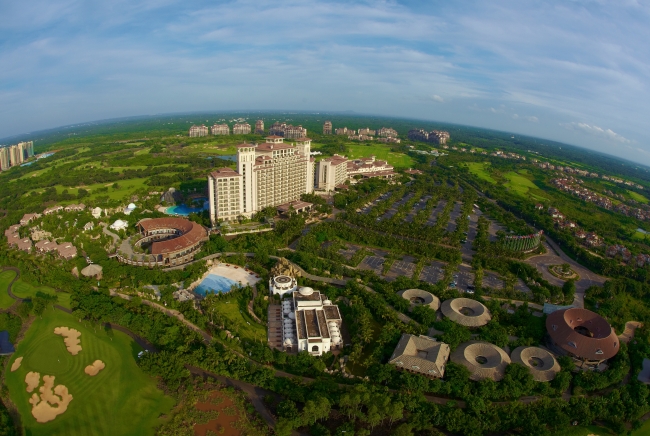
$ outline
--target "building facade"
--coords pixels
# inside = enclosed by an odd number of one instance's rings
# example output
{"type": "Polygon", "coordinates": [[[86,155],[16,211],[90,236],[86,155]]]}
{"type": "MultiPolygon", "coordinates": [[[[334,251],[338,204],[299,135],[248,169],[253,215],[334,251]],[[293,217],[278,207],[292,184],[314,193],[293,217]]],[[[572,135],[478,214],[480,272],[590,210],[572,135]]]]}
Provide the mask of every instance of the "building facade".
{"type": "Polygon", "coordinates": [[[198,125],[194,125],[190,127],[189,132],[189,136],[192,137],[201,137],[208,136],[208,129],[205,125],[197,126],[198,125]]]}
{"type": "Polygon", "coordinates": [[[422,129],[413,129],[408,132],[408,139],[433,143],[437,144],[442,145],[446,143],[450,136],[448,132],[435,130],[429,132],[422,129]]]}
{"type": "Polygon", "coordinates": [[[397,137],[398,135],[397,131],[391,128],[387,128],[383,127],[377,131],[377,135],[381,137],[397,137]]]}
{"type": "Polygon", "coordinates": [[[332,133],[332,122],[330,121],[325,121],[325,122],[323,126],[323,134],[326,135],[331,135],[332,133]]]}
{"type": "Polygon", "coordinates": [[[301,126],[295,126],[284,123],[276,122],[269,128],[269,135],[274,136],[279,136],[288,139],[295,139],[307,137],[307,130],[301,126]]]}
{"type": "Polygon", "coordinates": [[[228,135],[230,134],[230,130],[228,125],[224,123],[225,124],[214,124],[211,129],[212,136],[213,135],[228,135]]]}
{"type": "Polygon", "coordinates": [[[255,130],[255,134],[257,134],[264,135],[265,131],[264,130],[264,124],[263,120],[258,120],[256,121],[255,130]]]}
{"type": "Polygon", "coordinates": [[[0,170],[4,171],[14,166],[20,165],[28,159],[33,157],[34,155],[33,141],[28,141],[26,142],[20,142],[17,144],[1,147],[0,148],[0,170]]]}
{"type": "Polygon", "coordinates": [[[327,191],[334,191],[337,186],[343,185],[348,178],[347,168],[348,160],[343,156],[335,154],[334,156],[320,160],[316,168],[315,184],[317,189],[327,191]]]}
{"type": "Polygon", "coordinates": [[[310,149],[311,139],[301,138],[293,144],[285,143],[284,138],[277,136],[269,136],[263,144],[239,144],[237,154],[237,171],[227,168],[222,168],[209,175],[210,214],[213,225],[221,221],[232,221],[241,216],[249,218],[258,211],[268,207],[273,207],[300,199],[301,194],[314,192],[314,176],[313,161],[310,157],[310,149]]]}
{"type": "Polygon", "coordinates": [[[250,134],[251,132],[251,128],[250,124],[246,123],[238,123],[233,126],[233,134],[250,134]]]}

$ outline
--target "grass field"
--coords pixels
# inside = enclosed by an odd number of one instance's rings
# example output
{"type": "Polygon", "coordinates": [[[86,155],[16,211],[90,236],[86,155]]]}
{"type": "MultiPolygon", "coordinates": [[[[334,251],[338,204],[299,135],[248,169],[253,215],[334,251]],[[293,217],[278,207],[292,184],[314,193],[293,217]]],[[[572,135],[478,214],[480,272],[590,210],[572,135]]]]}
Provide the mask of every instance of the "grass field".
{"type": "Polygon", "coordinates": [[[413,161],[411,157],[402,153],[395,153],[391,151],[390,146],[386,145],[372,144],[373,145],[350,144],[346,144],[349,148],[350,151],[347,157],[352,158],[369,157],[374,155],[378,159],[386,160],[387,162],[395,167],[410,167],[413,165],[413,161]]]}
{"type": "Polygon", "coordinates": [[[16,301],[10,297],[7,292],[7,288],[16,275],[15,271],[4,271],[0,273],[0,309],[6,309],[10,307],[16,301]]]}
{"type": "MultiPolygon", "coordinates": [[[[578,426],[576,427],[571,427],[563,431],[559,431],[554,433],[555,436],[587,436],[591,435],[594,436],[607,436],[615,434],[603,427],[595,426],[578,426]]],[[[634,433],[634,436],[643,436],[640,434],[634,433]]]]}
{"type": "Polygon", "coordinates": [[[58,304],[66,308],[70,308],[70,294],[65,292],[57,292],[52,288],[45,286],[35,286],[25,282],[21,278],[12,285],[12,291],[18,298],[32,298],[36,296],[37,292],[41,292],[58,296],[58,304]]]}
{"type": "Polygon", "coordinates": [[[637,430],[632,432],[632,436],[650,436],[650,419],[643,424],[641,428],[637,430]]]}
{"type": "Polygon", "coordinates": [[[627,190],[628,195],[634,200],[640,203],[644,204],[648,204],[649,200],[644,196],[640,194],[633,191],[627,190]]]}
{"type": "Polygon", "coordinates": [[[490,165],[490,163],[484,162],[473,162],[465,164],[465,165],[471,173],[475,175],[479,178],[492,184],[496,184],[497,182],[489,173],[486,168],[490,165]]]}
{"type": "Polygon", "coordinates": [[[169,412],[175,402],[157,389],[155,380],[143,373],[136,365],[135,357],[140,350],[139,346],[123,333],[98,329],[98,333],[77,322],[72,316],[58,310],[48,309],[41,319],[36,319],[19,345],[10,363],[16,358],[22,356],[23,360],[20,368],[14,372],[9,371],[11,364],[7,366],[5,376],[10,395],[20,413],[26,434],[34,436],[52,436],[59,435],[82,436],[119,435],[152,435],[161,415],[169,412]],[[26,392],[25,376],[30,371],[36,371],[43,375],[55,375],[55,385],[61,384],[67,387],[73,398],[66,412],[47,423],[37,423],[31,413],[31,406],[28,402],[30,395],[26,392]],[[55,327],[66,326],[80,330],[82,351],[73,357],[65,347],[63,338],[53,333],[55,327]],[[84,373],[84,368],[99,358],[107,365],[98,375],[91,377],[84,373]]]}
{"type": "Polygon", "coordinates": [[[238,304],[237,299],[233,298],[219,301],[215,306],[218,313],[226,319],[228,328],[235,331],[239,335],[241,339],[246,339],[254,341],[265,340],[267,336],[266,328],[253,320],[245,309],[241,309],[238,304]]]}
{"type": "Polygon", "coordinates": [[[517,172],[512,171],[504,174],[504,176],[508,181],[503,185],[508,189],[522,196],[529,196],[541,200],[547,200],[547,198],[543,195],[541,190],[528,178],[525,176],[529,173],[525,170],[521,170],[517,172]]]}

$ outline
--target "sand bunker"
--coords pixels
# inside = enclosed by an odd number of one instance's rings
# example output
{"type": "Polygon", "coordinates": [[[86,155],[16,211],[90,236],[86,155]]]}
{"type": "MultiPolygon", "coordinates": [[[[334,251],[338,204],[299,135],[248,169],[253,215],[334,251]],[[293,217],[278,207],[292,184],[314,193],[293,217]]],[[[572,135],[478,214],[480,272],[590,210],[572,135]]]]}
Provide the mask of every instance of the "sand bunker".
{"type": "Polygon", "coordinates": [[[27,383],[27,392],[31,392],[35,389],[37,388],[40,383],[40,373],[34,372],[30,372],[26,375],[25,380],[26,385],[27,383]]]}
{"type": "Polygon", "coordinates": [[[88,365],[85,369],[85,373],[91,376],[95,376],[96,375],[102,370],[106,367],[105,366],[104,362],[100,360],[96,360],[92,365],[88,365]]]}
{"type": "MultiPolygon", "coordinates": [[[[45,375],[43,378],[44,384],[39,388],[40,396],[36,393],[33,394],[29,401],[32,406],[32,414],[38,423],[44,423],[53,420],[59,415],[65,412],[69,403],[74,398],[69,393],[67,387],[62,385],[54,386],[54,376],[45,375]]],[[[28,392],[34,389],[30,383],[36,381],[36,387],[40,382],[40,375],[31,371],[26,378],[28,385],[28,392]],[[32,375],[29,381],[27,379],[32,375]]]]}
{"type": "Polygon", "coordinates": [[[13,372],[20,368],[23,357],[21,356],[22,357],[18,357],[13,363],[11,367],[11,372],[13,372]]]}
{"type": "Polygon", "coordinates": [[[54,333],[63,336],[68,351],[73,355],[77,355],[82,349],[79,338],[81,334],[79,331],[66,327],[58,327],[54,329],[54,333]]]}

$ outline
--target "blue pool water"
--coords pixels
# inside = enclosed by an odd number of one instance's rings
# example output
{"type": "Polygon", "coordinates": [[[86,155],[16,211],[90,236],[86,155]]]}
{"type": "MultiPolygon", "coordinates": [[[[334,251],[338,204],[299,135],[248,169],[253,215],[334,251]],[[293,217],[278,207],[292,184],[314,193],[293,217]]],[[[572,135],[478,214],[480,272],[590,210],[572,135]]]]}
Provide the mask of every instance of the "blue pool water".
{"type": "Polygon", "coordinates": [[[170,215],[174,215],[187,216],[192,213],[199,213],[203,211],[209,209],[209,203],[207,202],[207,198],[201,198],[197,200],[199,204],[203,201],[206,201],[202,207],[198,206],[194,207],[189,207],[184,204],[181,205],[168,207],[165,212],[170,215]]]}
{"type": "Polygon", "coordinates": [[[198,294],[204,296],[208,293],[226,293],[230,291],[233,285],[239,286],[239,283],[232,280],[218,275],[210,274],[193,290],[198,294]]]}

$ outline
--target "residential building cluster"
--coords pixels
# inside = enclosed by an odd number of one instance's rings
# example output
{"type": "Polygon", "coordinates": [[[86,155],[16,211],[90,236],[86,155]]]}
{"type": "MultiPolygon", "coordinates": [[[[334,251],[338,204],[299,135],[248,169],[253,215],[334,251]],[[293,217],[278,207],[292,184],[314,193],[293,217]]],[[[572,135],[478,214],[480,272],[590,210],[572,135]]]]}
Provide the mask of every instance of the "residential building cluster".
{"type": "Polygon", "coordinates": [[[383,127],[377,130],[370,129],[369,127],[359,129],[358,131],[354,129],[349,129],[345,127],[333,129],[332,121],[326,121],[323,126],[323,135],[331,135],[333,132],[335,135],[348,136],[349,139],[366,141],[375,139],[376,136],[379,142],[390,143],[399,143],[398,136],[398,132],[392,128],[383,127]]]}
{"type": "Polygon", "coordinates": [[[28,141],[26,142],[20,142],[17,144],[6,146],[0,146],[0,171],[4,171],[16,166],[23,164],[28,159],[34,157],[34,150],[33,141],[28,141]]]}
{"type": "MultiPolygon", "coordinates": [[[[227,123],[215,124],[209,129],[204,125],[199,126],[195,125],[191,126],[189,130],[189,137],[203,137],[208,136],[209,133],[216,136],[230,135],[231,131],[229,126],[227,123]]],[[[238,122],[233,125],[232,130],[232,135],[250,134],[252,131],[251,125],[244,122],[238,122]]],[[[256,133],[258,133],[258,128],[261,128],[262,134],[264,128],[263,121],[258,120],[256,124],[256,133]]]]}
{"type": "Polygon", "coordinates": [[[553,179],[551,182],[556,188],[569,193],[587,202],[593,203],[608,210],[612,209],[612,203],[611,199],[605,196],[601,195],[586,188],[579,186],[582,182],[582,181],[571,176],[570,177],[553,179]]]}
{"type": "MultiPolygon", "coordinates": [[[[574,222],[569,220],[555,207],[549,207],[548,212],[556,226],[561,229],[572,231],[574,235],[577,239],[581,240],[583,244],[589,247],[600,247],[603,243],[602,238],[593,232],[587,232],[583,230],[574,222]]],[[[535,208],[540,211],[544,211],[544,206],[538,203],[535,208]]]]}
{"type": "MultiPolygon", "coordinates": [[[[512,152],[506,152],[498,150],[489,154],[490,156],[503,158],[506,159],[526,160],[526,157],[512,152]]],[[[487,154],[484,151],[483,154],[487,154]]]]}
{"type": "Polygon", "coordinates": [[[77,248],[70,242],[64,242],[58,243],[50,239],[51,233],[42,231],[37,227],[31,229],[31,237],[20,238],[20,228],[28,225],[41,217],[61,210],[72,211],[80,211],[85,209],[85,205],[71,205],[66,207],[58,206],[53,208],[49,208],[42,214],[37,213],[25,214],[18,224],[9,227],[5,232],[7,239],[8,245],[26,252],[31,252],[34,247],[38,253],[46,253],[53,252],[65,260],[71,260],[77,256],[77,248]]]}
{"type": "Polygon", "coordinates": [[[450,137],[449,132],[445,131],[431,130],[433,131],[426,131],[423,129],[413,129],[408,132],[408,139],[418,141],[429,142],[434,143],[440,145],[444,145],[450,137]]]}
{"type": "Polygon", "coordinates": [[[569,174],[573,174],[585,177],[597,178],[599,177],[604,180],[619,184],[621,184],[639,189],[645,189],[641,185],[615,177],[604,175],[600,175],[597,173],[578,169],[567,166],[554,165],[548,162],[543,162],[536,159],[530,160],[537,166],[542,169],[560,171],[569,174]]]}

